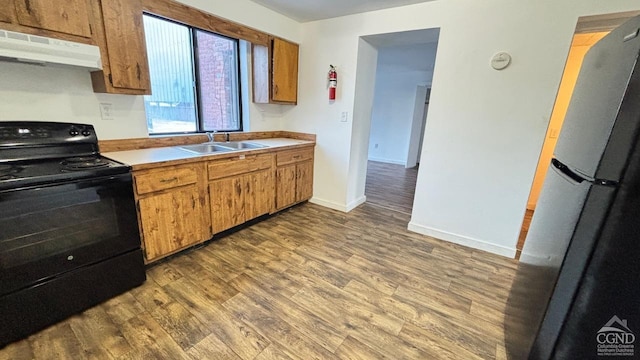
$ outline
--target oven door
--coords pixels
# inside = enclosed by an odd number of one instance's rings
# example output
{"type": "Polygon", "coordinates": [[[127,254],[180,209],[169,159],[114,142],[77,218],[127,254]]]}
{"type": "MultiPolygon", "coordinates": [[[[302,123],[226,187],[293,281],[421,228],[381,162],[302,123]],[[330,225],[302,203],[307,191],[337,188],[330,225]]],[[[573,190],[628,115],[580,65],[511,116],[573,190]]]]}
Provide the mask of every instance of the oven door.
{"type": "Polygon", "coordinates": [[[131,173],[119,175],[0,192],[0,296],[13,292],[78,268],[102,261],[141,247],[134,200],[131,173]]]}

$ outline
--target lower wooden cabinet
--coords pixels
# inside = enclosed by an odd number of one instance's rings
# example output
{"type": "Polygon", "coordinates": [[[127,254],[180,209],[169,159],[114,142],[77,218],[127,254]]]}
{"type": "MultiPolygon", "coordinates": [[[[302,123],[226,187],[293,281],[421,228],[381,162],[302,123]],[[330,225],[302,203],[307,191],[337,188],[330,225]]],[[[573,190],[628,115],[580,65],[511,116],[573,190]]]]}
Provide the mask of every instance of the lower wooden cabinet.
{"type": "Polygon", "coordinates": [[[247,221],[268,213],[272,210],[274,201],[274,187],[273,170],[271,169],[255,172],[245,176],[245,201],[244,206],[245,220],[247,221]]]}
{"type": "Polygon", "coordinates": [[[193,164],[163,167],[134,172],[134,178],[137,200],[139,221],[146,261],[151,262],[208,239],[211,235],[206,189],[205,162],[193,164]]]}
{"type": "Polygon", "coordinates": [[[313,195],[313,171],[314,167],[313,160],[309,160],[296,164],[296,202],[310,199],[313,195]]]}
{"type": "Polygon", "coordinates": [[[206,236],[203,232],[203,227],[199,220],[203,207],[199,200],[199,195],[194,186],[183,188],[139,199],[139,209],[141,216],[141,225],[145,247],[145,252],[148,262],[163,256],[192,245],[200,241],[205,240],[206,236]]]}
{"type": "Polygon", "coordinates": [[[214,233],[216,233],[231,228],[244,222],[244,203],[242,176],[237,176],[213,181],[209,183],[209,192],[211,208],[212,222],[212,228],[214,233]]]}
{"type": "Polygon", "coordinates": [[[262,216],[311,198],[313,190],[313,147],[309,147],[254,155],[240,155],[227,158],[134,171],[133,175],[139,222],[146,262],[152,262],[210,239],[215,234],[262,216]]]}
{"type": "Polygon", "coordinates": [[[313,194],[313,148],[304,148],[278,152],[277,157],[276,184],[276,209],[279,210],[311,198],[313,194]]]}
{"type": "Polygon", "coordinates": [[[285,166],[277,167],[276,184],[276,208],[279,209],[289,206],[296,203],[296,164],[285,166]]]}
{"type": "Polygon", "coordinates": [[[213,233],[218,233],[270,212],[273,206],[273,155],[268,153],[260,155],[214,161],[209,162],[209,193],[211,208],[211,220],[213,233]]]}

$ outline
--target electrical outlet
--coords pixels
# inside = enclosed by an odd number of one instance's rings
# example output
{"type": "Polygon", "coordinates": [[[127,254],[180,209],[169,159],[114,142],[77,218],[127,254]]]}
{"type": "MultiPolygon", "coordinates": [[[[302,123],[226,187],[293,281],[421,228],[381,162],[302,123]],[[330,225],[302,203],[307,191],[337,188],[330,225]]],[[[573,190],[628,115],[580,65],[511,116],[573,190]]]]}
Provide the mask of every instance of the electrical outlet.
{"type": "Polygon", "coordinates": [[[113,104],[109,103],[100,103],[100,108],[101,116],[102,120],[114,120],[113,109],[113,104]]]}
{"type": "Polygon", "coordinates": [[[348,120],[348,111],[347,113],[346,111],[341,113],[341,120],[339,121],[343,122],[347,122],[348,120]]]}

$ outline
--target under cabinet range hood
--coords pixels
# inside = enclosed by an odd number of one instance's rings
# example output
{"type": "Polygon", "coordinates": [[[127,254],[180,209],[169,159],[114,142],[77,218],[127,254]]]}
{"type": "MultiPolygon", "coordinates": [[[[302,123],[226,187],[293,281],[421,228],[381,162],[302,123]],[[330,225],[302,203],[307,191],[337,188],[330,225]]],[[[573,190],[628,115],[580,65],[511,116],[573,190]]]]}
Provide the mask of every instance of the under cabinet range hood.
{"type": "Polygon", "coordinates": [[[91,71],[102,70],[102,65],[99,48],[97,46],[33,35],[3,30],[0,30],[0,61],[5,61],[25,63],[47,66],[67,66],[85,68],[91,71]]]}

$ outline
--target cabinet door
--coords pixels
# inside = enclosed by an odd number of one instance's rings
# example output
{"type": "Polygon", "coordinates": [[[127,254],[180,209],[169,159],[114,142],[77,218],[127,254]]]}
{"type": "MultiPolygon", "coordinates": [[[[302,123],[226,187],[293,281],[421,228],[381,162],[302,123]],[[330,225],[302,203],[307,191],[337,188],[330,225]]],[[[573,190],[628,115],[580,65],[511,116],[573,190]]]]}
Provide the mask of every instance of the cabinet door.
{"type": "Polygon", "coordinates": [[[12,3],[8,3],[10,4],[0,6],[0,22],[9,23],[14,23],[16,22],[16,18],[15,7],[12,3]]]}
{"type": "Polygon", "coordinates": [[[296,164],[279,167],[277,169],[276,192],[276,207],[279,209],[286,207],[295,203],[296,201],[296,164]]]}
{"type": "Polygon", "coordinates": [[[271,170],[262,170],[264,171],[255,172],[244,176],[245,186],[245,195],[244,199],[245,211],[245,222],[270,212],[272,207],[273,197],[273,179],[271,170]]]}
{"type": "MultiPolygon", "coordinates": [[[[17,20],[19,24],[26,26],[47,30],[90,38],[91,37],[90,18],[87,4],[87,0],[14,0],[17,20]]],[[[3,7],[11,7],[5,4],[3,7]]]]}
{"type": "Polygon", "coordinates": [[[313,194],[313,161],[307,161],[296,164],[296,202],[307,200],[311,198],[313,194]]]}
{"type": "Polygon", "coordinates": [[[146,258],[150,261],[194,244],[203,240],[205,236],[202,232],[201,215],[204,210],[199,199],[199,193],[195,185],[140,199],[139,203],[140,219],[144,242],[146,258]]]}
{"type": "Polygon", "coordinates": [[[299,45],[274,37],[272,45],[273,66],[272,75],[272,97],[273,101],[280,102],[297,103],[298,66],[298,55],[299,45]]]}
{"type": "Polygon", "coordinates": [[[142,6],[140,0],[102,0],[101,4],[104,26],[104,34],[107,49],[110,73],[109,81],[113,87],[118,88],[150,91],[150,82],[145,40],[142,19],[142,6]]]}
{"type": "Polygon", "coordinates": [[[209,182],[209,193],[210,197],[212,225],[214,234],[231,228],[237,225],[242,224],[245,220],[244,207],[243,180],[243,176],[236,176],[213,181],[209,182]]]}

